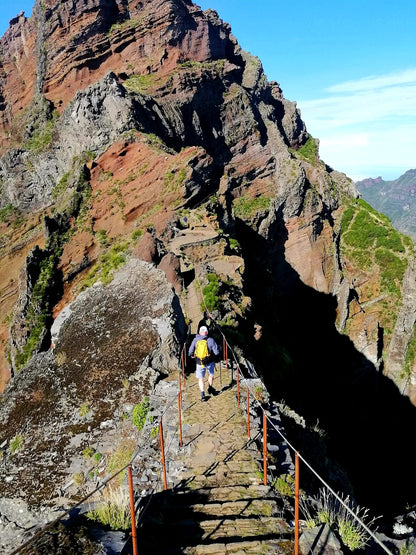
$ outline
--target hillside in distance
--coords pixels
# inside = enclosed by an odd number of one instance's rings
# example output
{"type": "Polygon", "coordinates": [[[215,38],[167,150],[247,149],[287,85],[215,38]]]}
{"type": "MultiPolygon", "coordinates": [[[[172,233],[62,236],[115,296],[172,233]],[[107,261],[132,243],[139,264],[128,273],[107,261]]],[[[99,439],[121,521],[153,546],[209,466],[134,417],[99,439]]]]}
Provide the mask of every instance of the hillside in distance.
{"type": "Polygon", "coordinates": [[[403,233],[411,236],[414,241],[416,240],[416,169],[410,169],[397,179],[389,181],[385,181],[381,177],[364,179],[357,182],[355,184],[362,197],[377,210],[384,213],[389,217],[396,228],[403,233]]]}

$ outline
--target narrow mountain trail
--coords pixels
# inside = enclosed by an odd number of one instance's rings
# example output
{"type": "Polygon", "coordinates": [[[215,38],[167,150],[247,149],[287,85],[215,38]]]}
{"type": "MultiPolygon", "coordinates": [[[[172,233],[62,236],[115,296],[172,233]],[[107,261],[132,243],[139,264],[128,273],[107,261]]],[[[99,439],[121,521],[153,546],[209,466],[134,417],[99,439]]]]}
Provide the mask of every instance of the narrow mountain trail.
{"type": "Polygon", "coordinates": [[[198,289],[197,281],[193,280],[189,285],[186,291],[186,293],[183,299],[183,303],[186,309],[185,313],[189,323],[190,327],[190,333],[195,334],[198,332],[197,327],[199,322],[201,318],[201,304],[202,300],[201,295],[198,289]]]}
{"type": "MultiPolygon", "coordinates": [[[[261,435],[258,419],[250,417],[250,439],[247,433],[247,422],[245,411],[237,406],[235,382],[231,382],[229,372],[217,364],[215,383],[217,394],[208,396],[207,401],[202,402],[194,374],[188,374],[183,395],[182,419],[183,431],[182,435],[183,445],[178,452],[179,461],[174,462],[182,468],[173,485],[168,490],[155,495],[144,517],[139,533],[139,553],[156,554],[185,553],[195,555],[215,554],[272,553],[293,553],[293,532],[281,515],[280,500],[269,485],[263,485],[262,470],[262,455],[258,441],[261,435]]],[[[242,407],[247,400],[240,398],[242,407]]]]}

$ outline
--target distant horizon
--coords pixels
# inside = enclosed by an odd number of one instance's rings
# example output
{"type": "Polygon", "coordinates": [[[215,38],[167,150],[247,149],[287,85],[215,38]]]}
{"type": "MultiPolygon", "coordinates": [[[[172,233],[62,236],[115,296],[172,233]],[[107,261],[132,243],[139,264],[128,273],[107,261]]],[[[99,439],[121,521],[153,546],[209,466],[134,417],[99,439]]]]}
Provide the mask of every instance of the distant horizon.
{"type": "MultiPolygon", "coordinates": [[[[354,181],[381,176],[385,180],[394,180],[416,166],[416,73],[414,27],[416,19],[416,1],[402,0],[399,7],[386,0],[350,0],[348,6],[328,0],[321,0],[318,6],[306,0],[300,0],[296,3],[278,3],[274,0],[263,0],[255,5],[247,0],[202,0],[194,2],[204,9],[212,8],[217,11],[220,18],[231,25],[232,32],[243,49],[258,57],[262,63],[268,79],[279,82],[286,99],[296,102],[309,133],[320,142],[320,157],[326,164],[336,170],[344,173],[354,181]]],[[[10,20],[23,10],[26,17],[30,17],[35,0],[15,0],[0,7],[0,36],[6,31],[10,20]]]]}

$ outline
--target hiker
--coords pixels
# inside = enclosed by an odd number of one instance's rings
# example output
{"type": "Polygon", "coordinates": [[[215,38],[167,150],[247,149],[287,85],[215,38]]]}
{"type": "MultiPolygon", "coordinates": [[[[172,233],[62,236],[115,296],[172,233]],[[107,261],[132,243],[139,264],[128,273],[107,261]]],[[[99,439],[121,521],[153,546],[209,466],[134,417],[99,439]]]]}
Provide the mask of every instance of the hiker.
{"type": "Polygon", "coordinates": [[[204,380],[207,369],[208,371],[208,394],[216,395],[218,393],[213,386],[214,374],[214,362],[212,359],[214,355],[219,356],[219,351],[218,346],[212,337],[208,337],[208,328],[205,326],[201,326],[198,333],[195,337],[189,349],[189,356],[196,359],[196,377],[198,381],[201,394],[201,401],[206,400],[204,388],[204,380]]]}
{"type": "Polygon", "coordinates": [[[212,317],[211,316],[208,311],[204,311],[203,318],[199,321],[197,329],[200,330],[201,327],[204,326],[208,329],[208,333],[212,332],[211,331],[211,326],[213,323],[212,317]]]}

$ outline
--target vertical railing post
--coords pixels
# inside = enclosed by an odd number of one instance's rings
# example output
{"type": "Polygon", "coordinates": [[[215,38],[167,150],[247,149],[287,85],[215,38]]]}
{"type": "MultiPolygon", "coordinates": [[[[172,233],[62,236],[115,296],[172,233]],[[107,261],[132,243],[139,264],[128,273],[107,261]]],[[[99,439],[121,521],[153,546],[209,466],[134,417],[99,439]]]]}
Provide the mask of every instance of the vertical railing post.
{"type": "Polygon", "coordinates": [[[239,365],[237,365],[237,371],[236,369],[237,375],[236,373],[237,379],[237,398],[238,408],[240,405],[240,390],[239,373],[239,365]]]}
{"type": "Polygon", "coordinates": [[[181,412],[182,407],[181,396],[179,392],[178,395],[178,410],[179,426],[179,430],[180,444],[181,448],[183,444],[182,437],[182,431],[181,412]]]}
{"type": "Polygon", "coordinates": [[[182,351],[181,361],[182,365],[182,373],[184,385],[185,385],[185,372],[184,355],[184,351],[182,351]]]}
{"type": "Polygon", "coordinates": [[[182,384],[181,375],[182,374],[178,373],[178,381],[179,391],[181,402],[181,408],[182,406],[182,384]]]}
{"type": "Polygon", "coordinates": [[[295,454],[295,552],[294,550],[295,555],[299,555],[299,455],[297,451],[295,454]]]}
{"type": "Polygon", "coordinates": [[[164,447],[163,432],[162,419],[160,419],[159,430],[160,428],[160,432],[161,452],[161,457],[163,473],[164,483],[164,489],[166,492],[167,488],[167,482],[166,471],[165,458],[164,447]]]}
{"type": "Polygon", "coordinates": [[[131,523],[133,551],[133,555],[138,555],[137,539],[136,520],[135,516],[134,495],[133,487],[132,468],[131,464],[129,464],[128,469],[128,482],[129,486],[130,506],[131,523]]]}
{"type": "Polygon", "coordinates": [[[266,415],[264,409],[263,412],[263,466],[264,480],[263,478],[264,485],[267,485],[267,420],[266,415]]]}
{"type": "Polygon", "coordinates": [[[247,385],[247,433],[249,439],[250,437],[250,401],[249,392],[249,388],[247,385]]]}

